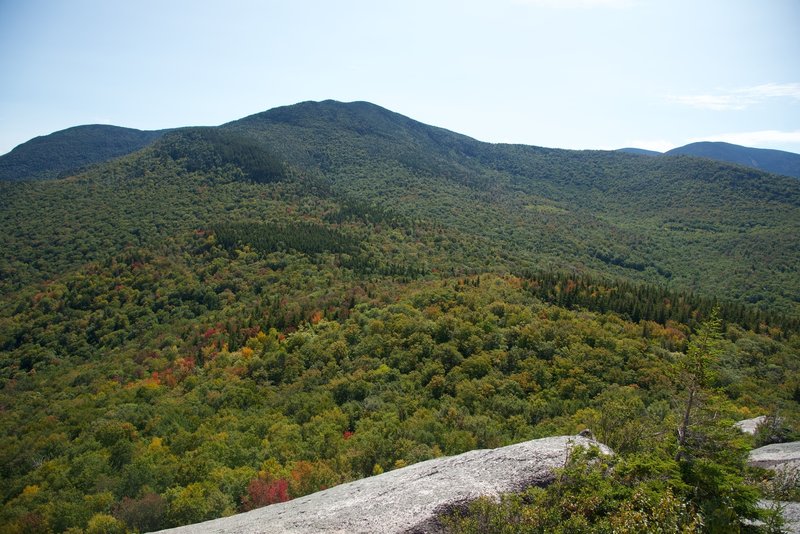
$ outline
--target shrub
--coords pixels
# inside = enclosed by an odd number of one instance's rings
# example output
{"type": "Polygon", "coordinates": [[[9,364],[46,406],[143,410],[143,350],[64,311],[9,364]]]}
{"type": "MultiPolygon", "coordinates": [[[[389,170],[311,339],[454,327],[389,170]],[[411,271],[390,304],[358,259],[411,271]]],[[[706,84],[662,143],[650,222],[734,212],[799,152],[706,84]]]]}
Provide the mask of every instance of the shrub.
{"type": "Polygon", "coordinates": [[[160,495],[153,493],[149,493],[138,499],[133,499],[126,497],[115,507],[113,514],[116,518],[122,521],[131,528],[144,532],[148,532],[165,528],[167,505],[164,499],[160,495]]]}

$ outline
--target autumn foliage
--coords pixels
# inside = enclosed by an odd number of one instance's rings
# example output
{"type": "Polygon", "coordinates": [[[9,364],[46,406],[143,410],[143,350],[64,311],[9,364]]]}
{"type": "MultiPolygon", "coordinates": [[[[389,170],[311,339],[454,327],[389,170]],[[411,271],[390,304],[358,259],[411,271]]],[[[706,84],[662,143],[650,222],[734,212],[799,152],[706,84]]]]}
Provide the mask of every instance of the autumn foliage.
{"type": "Polygon", "coordinates": [[[286,479],[268,480],[257,478],[250,481],[247,487],[247,492],[243,499],[243,510],[249,510],[277,503],[284,502],[290,499],[289,494],[289,483],[286,479]]]}

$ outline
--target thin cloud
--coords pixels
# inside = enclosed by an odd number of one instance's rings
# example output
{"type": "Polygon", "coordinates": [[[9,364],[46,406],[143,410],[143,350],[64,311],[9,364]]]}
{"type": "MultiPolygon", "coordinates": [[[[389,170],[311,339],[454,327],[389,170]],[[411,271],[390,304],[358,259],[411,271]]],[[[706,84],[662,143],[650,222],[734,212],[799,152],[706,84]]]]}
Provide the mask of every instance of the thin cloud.
{"type": "Polygon", "coordinates": [[[548,8],[573,9],[592,8],[623,9],[635,6],[638,0],[512,0],[517,4],[548,8]]]}
{"type": "Polygon", "coordinates": [[[718,111],[741,110],[761,103],[773,98],[788,98],[800,101],[800,83],[788,83],[782,84],[770,83],[750,87],[724,91],[713,94],[683,95],[672,95],[665,97],[671,102],[696,108],[718,111]]]}
{"type": "Polygon", "coordinates": [[[800,100],[800,83],[792,83],[780,84],[772,83],[770,84],[764,84],[750,88],[749,91],[754,95],[760,96],[764,98],[773,97],[789,97],[800,100]]]}
{"type": "Polygon", "coordinates": [[[680,95],[678,96],[670,96],[666,98],[675,103],[695,108],[718,111],[735,110],[743,110],[756,102],[754,100],[726,95],[680,95]]]}

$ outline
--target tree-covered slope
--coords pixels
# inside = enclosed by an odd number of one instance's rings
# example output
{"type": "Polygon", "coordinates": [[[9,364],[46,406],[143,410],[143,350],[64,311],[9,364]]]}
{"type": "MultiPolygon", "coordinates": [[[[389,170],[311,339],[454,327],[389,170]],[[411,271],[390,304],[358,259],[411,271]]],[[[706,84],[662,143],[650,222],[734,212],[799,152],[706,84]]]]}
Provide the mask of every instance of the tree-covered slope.
{"type": "Polygon", "coordinates": [[[277,108],[222,127],[254,137],[299,166],[316,169],[333,183],[335,188],[368,202],[376,202],[408,217],[432,220],[487,243],[483,261],[601,271],[687,288],[795,311],[800,300],[800,256],[800,185],[797,181],[717,162],[672,157],[643,158],[619,152],[558,150],[518,145],[492,145],[438,128],[428,126],[368,103],[345,104],[330,101],[277,108]]]}
{"type": "Polygon", "coordinates": [[[1,212],[10,231],[0,239],[23,252],[2,264],[6,286],[44,269],[62,270],[61,256],[81,257],[69,246],[52,246],[50,230],[76,236],[69,228],[81,228],[96,240],[112,239],[118,248],[130,238],[108,236],[127,227],[136,229],[138,241],[170,229],[158,219],[202,220],[207,209],[196,189],[177,191],[175,176],[228,173],[235,168],[244,182],[279,180],[289,168],[325,195],[341,195],[364,205],[374,205],[408,221],[423,221],[449,235],[454,260],[436,268],[476,272],[484,270],[559,269],[609,274],[751,303],[797,315],[800,298],[800,185],[797,180],[707,160],[677,157],[643,158],[618,152],[557,150],[518,145],[493,145],[423,124],[370,103],[307,102],[267,111],[218,128],[178,130],[147,150],[86,174],[94,192],[86,195],[80,178],[53,185],[4,186],[8,209],[1,212]],[[130,187],[125,176],[130,172],[147,175],[156,183],[141,190],[142,198],[119,199],[130,187]],[[56,200],[62,194],[77,196],[94,210],[83,211],[56,200]],[[96,219],[113,218],[130,222],[99,227],[96,219]],[[169,207],[172,198],[175,204],[198,205],[185,214],[183,208],[169,207]],[[135,222],[141,208],[141,220],[153,220],[150,226],[135,222]],[[38,260],[45,251],[56,253],[45,262],[38,260]]]}
{"type": "Polygon", "coordinates": [[[759,169],[767,172],[800,178],[800,154],[778,150],[753,148],[722,142],[697,142],[673,149],[665,153],[669,155],[686,155],[700,157],[737,164],[759,169]]]}
{"type": "Polygon", "coordinates": [[[108,125],[86,125],[66,129],[44,136],[37,137],[18,146],[8,153],[0,157],[0,180],[27,180],[48,179],[75,173],[85,166],[106,161],[138,150],[160,137],[165,131],[145,131],[108,125]]]}
{"type": "MultiPolygon", "coordinates": [[[[686,347],[690,329],[680,323],[630,322],[616,314],[575,311],[543,303],[526,290],[523,279],[490,275],[400,283],[390,278],[365,282],[338,268],[329,254],[317,258],[293,252],[256,253],[245,246],[230,250],[217,246],[211,234],[197,236],[151,256],[134,250],[43,286],[41,292],[16,301],[13,315],[4,318],[0,442],[4,484],[0,522],[8,532],[89,527],[103,520],[143,530],[196,522],[300,496],[335,484],[439,456],[590,428],[620,453],[648,454],[671,471],[678,467],[669,460],[682,385],[672,371],[686,347]]],[[[715,416],[722,425],[775,408],[794,419],[798,387],[797,340],[748,332],[730,324],[725,333],[725,358],[715,363],[714,385],[721,395],[715,416]]],[[[664,474],[650,473],[656,483],[664,474]]]]}
{"type": "Polygon", "coordinates": [[[175,130],[143,149],[62,179],[0,183],[0,412],[0,533],[142,531],[195,522],[279,501],[433,457],[591,428],[638,470],[634,481],[698,514],[719,495],[747,504],[756,494],[741,489],[741,442],[729,435],[731,421],[772,411],[796,421],[800,396],[796,310],[798,181],[693,158],[646,158],[606,152],[577,152],[483,143],[413,121],[373,105],[324,102],[273,110],[224,127],[175,130]],[[721,304],[720,356],[711,361],[704,399],[714,450],[693,449],[701,463],[675,458],[684,448],[675,436],[687,387],[679,370],[715,304],[721,304]],[[760,294],[759,307],[746,301],[760,294]]]}

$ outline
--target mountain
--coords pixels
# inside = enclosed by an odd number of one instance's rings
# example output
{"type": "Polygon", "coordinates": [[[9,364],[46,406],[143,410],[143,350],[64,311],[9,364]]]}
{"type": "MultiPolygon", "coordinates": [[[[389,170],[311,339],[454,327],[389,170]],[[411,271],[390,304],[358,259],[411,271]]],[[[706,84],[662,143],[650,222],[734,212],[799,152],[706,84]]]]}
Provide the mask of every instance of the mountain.
{"type": "Polygon", "coordinates": [[[773,173],[800,178],[800,154],[777,150],[752,148],[721,142],[697,142],[673,149],[664,154],[669,155],[686,155],[700,157],[742,165],[773,173]]]}
{"type": "Polygon", "coordinates": [[[626,148],[617,149],[618,152],[622,152],[631,154],[647,156],[658,156],[663,153],[651,150],[636,148],[628,147],[626,148]]]}
{"type": "Polygon", "coordinates": [[[86,125],[66,129],[44,136],[37,137],[18,146],[8,153],[0,157],[0,180],[33,180],[54,178],[63,175],[73,174],[84,167],[125,155],[140,149],[160,137],[165,131],[145,131],[108,125],[86,125]]]}
{"type": "MultiPolygon", "coordinates": [[[[176,179],[161,179],[158,185],[139,192],[140,198],[122,198],[137,181],[125,181],[125,175],[182,176],[186,173],[227,173],[230,165],[243,171],[240,179],[280,182],[285,166],[289,176],[305,175],[322,195],[343,197],[360,205],[373,206],[404,220],[431,223],[449,235],[451,250],[439,252],[446,262],[428,267],[466,272],[553,269],[613,275],[758,304],[763,308],[796,313],[800,302],[800,189],[798,181],[702,159],[644,158],[618,152],[561,150],[518,145],[490,144],[412,120],[370,103],[308,102],[267,111],[215,128],[176,130],[127,160],[86,175],[96,189],[88,197],[81,183],[42,184],[33,189],[7,188],[8,202],[27,214],[0,238],[8,248],[19,250],[24,262],[11,257],[0,263],[4,287],[12,287],[41,275],[48,276],[122,245],[161,239],[175,230],[168,222],[179,216],[178,229],[231,218],[215,206],[219,198],[203,199],[176,179]],[[78,255],[69,247],[52,247],[52,227],[64,232],[63,241],[73,243],[81,229],[108,243],[92,252],[86,243],[78,255]],[[53,204],[52,194],[80,198],[89,211],[83,215],[69,205],[53,204]],[[178,205],[197,204],[187,215],[178,205]]],[[[440,243],[424,244],[430,250],[440,243]]]]}
{"type": "Polygon", "coordinates": [[[491,255],[463,256],[463,268],[485,268],[487,262],[520,268],[553,267],[606,272],[765,304],[775,298],[764,293],[781,293],[796,306],[800,284],[787,240],[797,229],[800,190],[796,181],[709,161],[638,157],[618,152],[558,150],[527,146],[484,143],[443,129],[428,126],[368,103],[345,104],[329,101],[273,109],[223,126],[222,130],[249,136],[296,165],[323,173],[335,189],[366,202],[374,202],[412,219],[434,220],[485,244],[491,255]],[[767,253],[762,243],[783,243],[767,253]],[[711,274],[718,271],[727,273],[723,278],[711,274]],[[774,202],[776,219],[769,213],[774,202]]]}
{"type": "Polygon", "coordinates": [[[736,165],[690,157],[645,157],[610,151],[575,151],[485,143],[368,104],[324,101],[277,108],[218,127],[174,129],[136,151],[56,179],[0,181],[0,435],[0,532],[146,532],[219,518],[448,455],[589,429],[618,454],[613,459],[571,455],[566,474],[546,489],[503,499],[499,510],[482,501],[454,521],[456,532],[477,514],[496,524],[541,520],[540,530],[555,531],[558,522],[645,531],[647,520],[736,532],[742,518],[753,518],[759,490],[743,477],[747,449],[764,441],[793,437],[800,417],[800,358],[800,181],[736,165]],[[779,412],[781,422],[754,436],[738,435],[733,421],[779,412]]]}
{"type": "Polygon", "coordinates": [[[683,155],[706,158],[718,161],[738,164],[768,172],[792,177],[800,178],[800,154],[777,150],[752,148],[721,142],[697,142],[673,149],[664,153],[636,148],[626,148],[618,149],[618,152],[640,155],[653,156],[665,155],[670,156],[683,155]]]}

